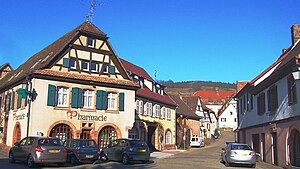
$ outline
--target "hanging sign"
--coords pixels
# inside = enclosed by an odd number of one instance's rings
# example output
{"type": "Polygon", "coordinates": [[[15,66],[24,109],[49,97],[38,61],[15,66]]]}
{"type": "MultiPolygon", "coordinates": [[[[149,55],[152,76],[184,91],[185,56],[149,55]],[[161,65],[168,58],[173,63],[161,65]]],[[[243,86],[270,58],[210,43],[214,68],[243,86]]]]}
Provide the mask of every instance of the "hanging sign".
{"type": "Polygon", "coordinates": [[[16,120],[21,120],[25,119],[25,114],[24,113],[20,115],[16,115],[16,113],[13,114],[13,119],[16,120]]]}

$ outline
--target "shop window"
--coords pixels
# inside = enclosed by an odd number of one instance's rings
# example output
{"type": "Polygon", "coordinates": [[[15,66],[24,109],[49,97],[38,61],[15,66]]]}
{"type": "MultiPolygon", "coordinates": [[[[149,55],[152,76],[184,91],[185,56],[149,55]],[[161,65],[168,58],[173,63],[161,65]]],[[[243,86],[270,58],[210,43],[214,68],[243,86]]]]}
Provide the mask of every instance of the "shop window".
{"type": "Polygon", "coordinates": [[[171,131],[167,130],[166,132],[165,139],[165,144],[171,144],[171,131]]]}
{"type": "Polygon", "coordinates": [[[73,134],[72,134],[73,132],[69,125],[63,124],[59,124],[55,126],[54,126],[51,131],[50,133],[50,137],[53,137],[61,139],[63,141],[67,140],[65,139],[69,139],[73,138],[73,134]]]}
{"type": "Polygon", "coordinates": [[[102,128],[99,134],[98,139],[98,143],[100,150],[101,150],[106,147],[112,142],[112,141],[117,139],[117,135],[116,131],[113,127],[109,126],[105,126],[107,127],[102,128]]]}
{"type": "Polygon", "coordinates": [[[83,95],[83,107],[86,108],[93,108],[94,102],[94,91],[90,90],[84,90],[83,95]]]}

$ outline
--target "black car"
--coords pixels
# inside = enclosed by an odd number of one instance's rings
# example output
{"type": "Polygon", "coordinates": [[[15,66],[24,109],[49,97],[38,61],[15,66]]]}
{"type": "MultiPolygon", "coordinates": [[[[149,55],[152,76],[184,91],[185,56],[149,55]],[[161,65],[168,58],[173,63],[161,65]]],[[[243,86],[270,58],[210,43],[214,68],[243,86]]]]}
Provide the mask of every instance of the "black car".
{"type": "Polygon", "coordinates": [[[94,140],[90,139],[69,139],[64,142],[65,149],[66,147],[67,151],[67,159],[72,165],[76,165],[81,162],[89,162],[94,163],[97,159],[98,161],[99,155],[98,150],[98,146],[94,140]]]}
{"type": "Polygon", "coordinates": [[[100,159],[108,161],[106,160],[122,161],[123,164],[127,164],[131,161],[143,161],[141,162],[146,163],[148,162],[150,158],[150,154],[148,145],[147,145],[144,141],[140,140],[122,139],[118,139],[113,141],[108,145],[108,147],[103,149],[100,153],[100,159]]]}

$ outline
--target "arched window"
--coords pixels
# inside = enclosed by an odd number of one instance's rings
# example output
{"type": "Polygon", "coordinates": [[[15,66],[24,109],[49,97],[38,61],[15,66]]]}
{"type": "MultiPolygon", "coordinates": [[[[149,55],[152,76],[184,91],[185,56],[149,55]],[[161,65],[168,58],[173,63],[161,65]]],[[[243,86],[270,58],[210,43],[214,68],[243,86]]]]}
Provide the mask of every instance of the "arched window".
{"type": "Polygon", "coordinates": [[[112,142],[112,141],[117,139],[117,135],[116,131],[113,127],[109,126],[106,126],[102,128],[99,134],[98,140],[98,144],[100,149],[101,150],[106,147],[108,146],[108,144],[112,142]]]}
{"type": "Polygon", "coordinates": [[[167,130],[165,136],[165,144],[171,144],[171,131],[167,130]]]}
{"type": "Polygon", "coordinates": [[[65,139],[69,139],[73,138],[72,130],[69,125],[63,124],[59,124],[55,126],[52,129],[50,133],[50,137],[53,137],[61,139],[63,141],[67,140],[65,139]]]}

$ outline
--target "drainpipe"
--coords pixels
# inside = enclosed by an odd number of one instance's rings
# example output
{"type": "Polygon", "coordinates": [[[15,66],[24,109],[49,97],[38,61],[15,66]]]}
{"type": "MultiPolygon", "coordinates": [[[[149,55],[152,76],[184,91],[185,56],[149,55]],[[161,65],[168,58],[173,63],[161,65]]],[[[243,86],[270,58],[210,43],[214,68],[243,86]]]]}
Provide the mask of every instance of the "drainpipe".
{"type": "MultiPolygon", "coordinates": [[[[28,106],[27,119],[27,131],[26,136],[28,137],[29,136],[29,132],[30,120],[31,104],[31,97],[29,97],[29,100],[27,95],[26,99],[28,99],[28,106]]],[[[30,87],[30,95],[32,92],[32,83],[30,78],[28,81],[28,75],[26,78],[26,82],[29,83],[30,87]]],[[[27,88],[26,90],[28,90],[28,85],[27,88]]]]}

